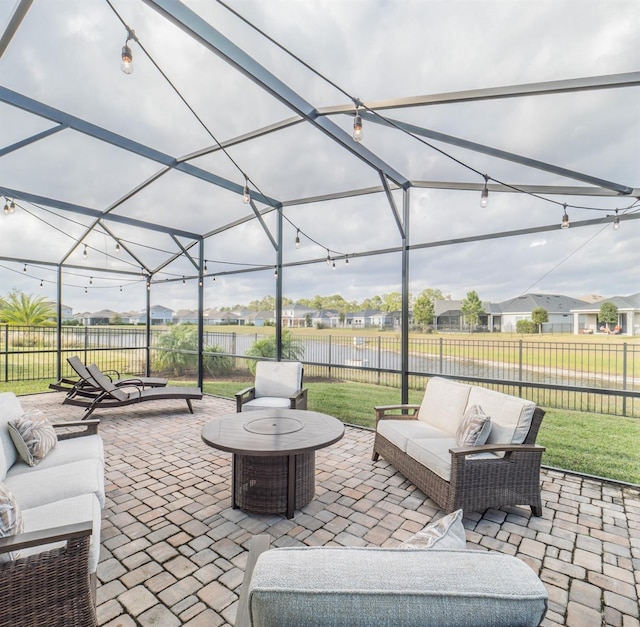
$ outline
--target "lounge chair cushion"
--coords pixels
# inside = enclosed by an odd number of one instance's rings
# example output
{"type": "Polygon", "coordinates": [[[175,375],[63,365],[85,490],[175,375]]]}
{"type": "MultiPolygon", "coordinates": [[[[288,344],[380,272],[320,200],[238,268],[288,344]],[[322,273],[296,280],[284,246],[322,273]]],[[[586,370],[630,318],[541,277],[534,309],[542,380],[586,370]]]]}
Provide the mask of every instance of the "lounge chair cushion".
{"type": "Polygon", "coordinates": [[[12,467],[5,479],[5,484],[13,493],[17,501],[23,510],[65,499],[85,494],[95,494],[101,506],[105,505],[104,472],[103,465],[100,460],[90,459],[44,469],[35,468],[30,472],[19,472],[14,474],[12,467]]]}
{"type": "Polygon", "coordinates": [[[547,593],[543,584],[527,564],[512,556],[486,551],[332,547],[325,546],[280,548],[266,551],[259,556],[249,586],[248,603],[252,627],[273,627],[285,625],[348,627],[370,627],[374,625],[399,625],[414,627],[425,625],[503,627],[539,625],[546,611],[547,593]]]}
{"type": "Polygon", "coordinates": [[[281,397],[288,398],[296,394],[301,389],[302,373],[302,364],[299,362],[258,362],[256,366],[255,387],[255,393],[256,397],[281,397]]]}
{"type": "Polygon", "coordinates": [[[36,466],[57,445],[58,439],[55,430],[48,419],[42,411],[35,409],[25,412],[22,416],[8,422],[9,433],[22,460],[30,466],[36,466]]]}
{"type": "Polygon", "coordinates": [[[434,438],[439,439],[444,438],[451,439],[451,434],[436,427],[419,420],[403,420],[385,419],[379,421],[377,428],[378,433],[384,437],[404,452],[406,452],[407,443],[411,440],[418,438],[434,438]]]}
{"type": "Polygon", "coordinates": [[[452,438],[462,420],[467,404],[471,386],[436,377],[430,379],[426,387],[425,394],[418,413],[418,419],[449,433],[452,438]]]}
{"type": "MultiPolygon", "coordinates": [[[[52,530],[57,527],[93,520],[93,530],[91,538],[89,557],[89,573],[96,572],[99,558],[100,547],[101,507],[94,494],[86,494],[23,510],[24,532],[31,532],[45,530],[52,530]]],[[[65,542],[60,542],[43,545],[39,545],[22,551],[22,557],[65,546],[65,542]]]]}
{"type": "MultiPolygon", "coordinates": [[[[23,521],[21,509],[10,490],[2,483],[0,483],[0,538],[11,536],[23,532],[23,521]]],[[[0,563],[16,559],[21,555],[21,551],[15,551],[7,553],[0,554],[0,563]]]]}
{"type": "Polygon", "coordinates": [[[416,548],[445,550],[452,549],[466,549],[466,537],[464,527],[462,523],[463,511],[459,509],[429,524],[422,530],[418,532],[400,545],[402,548],[416,548]]]}

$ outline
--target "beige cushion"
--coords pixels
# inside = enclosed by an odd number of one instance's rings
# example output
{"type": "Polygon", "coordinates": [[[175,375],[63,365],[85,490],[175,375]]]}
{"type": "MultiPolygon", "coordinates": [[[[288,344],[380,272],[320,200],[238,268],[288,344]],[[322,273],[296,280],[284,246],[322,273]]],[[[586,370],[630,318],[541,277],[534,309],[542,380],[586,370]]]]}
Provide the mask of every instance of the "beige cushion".
{"type": "MultiPolygon", "coordinates": [[[[11,536],[15,535],[23,531],[23,522],[21,510],[10,490],[4,484],[0,483],[0,538],[11,536]]],[[[0,563],[16,559],[21,555],[19,551],[0,554],[0,563]]]]}
{"type": "Polygon", "coordinates": [[[449,450],[456,447],[456,443],[454,437],[439,439],[420,439],[410,440],[407,444],[406,453],[421,464],[447,481],[450,481],[451,471],[451,457],[449,450]]]}
{"type": "Polygon", "coordinates": [[[400,545],[403,548],[426,548],[424,549],[436,548],[441,550],[458,549],[466,549],[466,539],[464,527],[462,523],[463,511],[459,509],[449,514],[444,516],[438,520],[429,524],[422,530],[418,532],[400,545]]]}
{"type": "Polygon", "coordinates": [[[438,377],[434,377],[428,382],[418,416],[419,419],[447,432],[453,437],[462,421],[469,397],[471,386],[451,381],[438,377]]]}
{"type": "Polygon", "coordinates": [[[385,419],[379,421],[377,427],[378,433],[388,440],[402,451],[406,452],[407,444],[409,440],[431,438],[450,438],[451,434],[418,420],[403,420],[385,419]]]}
{"type": "Polygon", "coordinates": [[[247,402],[242,405],[242,411],[260,410],[267,409],[281,409],[290,408],[291,403],[289,397],[257,397],[257,398],[247,402]]]}
{"type": "Polygon", "coordinates": [[[302,374],[302,364],[299,362],[268,362],[265,361],[257,363],[256,367],[255,386],[255,391],[256,397],[288,397],[292,396],[301,388],[302,374]]]}
{"type": "Polygon", "coordinates": [[[472,387],[469,396],[468,405],[481,405],[486,414],[490,415],[492,426],[486,444],[522,444],[530,428],[532,418],[536,405],[531,401],[508,395],[481,387],[472,387]]]}
{"type": "Polygon", "coordinates": [[[8,422],[9,433],[20,456],[29,466],[36,466],[57,444],[57,436],[55,430],[48,419],[42,411],[35,409],[31,409],[18,418],[8,422]]]}
{"type": "Polygon", "coordinates": [[[7,423],[12,420],[21,416],[24,412],[18,399],[13,392],[0,393],[0,481],[4,480],[8,469],[13,465],[18,457],[17,451],[9,433],[7,423]]]}
{"type": "Polygon", "coordinates": [[[486,442],[490,432],[491,426],[490,416],[486,415],[481,406],[477,405],[472,405],[466,410],[463,420],[456,433],[456,442],[460,447],[469,446],[479,446],[486,442]]]}

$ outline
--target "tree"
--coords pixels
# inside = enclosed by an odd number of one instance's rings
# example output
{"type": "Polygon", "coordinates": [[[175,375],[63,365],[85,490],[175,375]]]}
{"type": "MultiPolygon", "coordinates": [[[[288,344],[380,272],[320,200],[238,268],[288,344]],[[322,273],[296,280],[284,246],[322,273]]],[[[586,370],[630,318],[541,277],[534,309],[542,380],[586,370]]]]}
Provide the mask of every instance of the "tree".
{"type": "Polygon", "coordinates": [[[55,316],[55,312],[53,307],[47,299],[43,297],[35,297],[12,289],[7,298],[2,300],[0,312],[0,319],[4,322],[10,325],[35,326],[50,323],[55,316]]]}
{"type": "MultiPolygon", "coordinates": [[[[283,330],[281,339],[282,359],[286,360],[299,361],[304,354],[304,346],[300,341],[295,338],[291,332],[287,330],[283,330]]],[[[250,356],[276,359],[276,340],[275,335],[257,340],[253,344],[246,353],[250,356]]],[[[249,364],[249,370],[255,375],[256,360],[251,360],[249,364]]]]}
{"type": "Polygon", "coordinates": [[[383,306],[383,302],[382,298],[378,295],[364,300],[359,307],[360,309],[365,310],[369,309],[376,310],[381,310],[383,306]]]}
{"type": "Polygon", "coordinates": [[[466,297],[462,300],[461,307],[461,311],[464,317],[465,323],[469,326],[471,331],[478,323],[481,315],[485,313],[482,303],[476,291],[472,290],[467,293],[466,297]]]}
{"type": "Polygon", "coordinates": [[[434,290],[429,288],[422,291],[415,301],[413,307],[413,316],[415,323],[423,325],[432,325],[435,317],[435,300],[443,300],[442,292],[438,289],[434,290]]]}
{"type": "Polygon", "coordinates": [[[549,318],[548,311],[543,307],[538,307],[533,309],[531,313],[531,321],[537,325],[539,334],[541,334],[542,330],[542,324],[548,322],[549,318]]]}
{"type": "Polygon", "coordinates": [[[402,309],[402,297],[401,293],[397,292],[393,292],[389,294],[384,294],[382,297],[382,305],[381,310],[386,312],[390,312],[397,311],[402,309]]]}
{"type": "Polygon", "coordinates": [[[606,332],[611,333],[611,326],[614,326],[618,324],[618,307],[613,303],[609,302],[605,302],[601,304],[598,316],[598,321],[605,324],[606,332]]]}

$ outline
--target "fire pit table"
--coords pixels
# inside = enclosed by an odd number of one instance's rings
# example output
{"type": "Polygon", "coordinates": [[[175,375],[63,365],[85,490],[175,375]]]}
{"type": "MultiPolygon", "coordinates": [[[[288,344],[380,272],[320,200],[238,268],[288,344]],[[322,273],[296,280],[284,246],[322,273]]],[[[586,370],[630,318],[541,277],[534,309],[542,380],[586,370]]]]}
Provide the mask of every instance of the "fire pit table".
{"type": "Polygon", "coordinates": [[[292,518],[295,510],[304,506],[313,498],[315,491],[315,451],[339,441],[344,435],[344,424],[332,416],[305,410],[276,409],[266,409],[223,415],[205,424],[202,430],[202,441],[214,448],[232,453],[232,507],[259,513],[286,513],[287,518],[292,518]]]}

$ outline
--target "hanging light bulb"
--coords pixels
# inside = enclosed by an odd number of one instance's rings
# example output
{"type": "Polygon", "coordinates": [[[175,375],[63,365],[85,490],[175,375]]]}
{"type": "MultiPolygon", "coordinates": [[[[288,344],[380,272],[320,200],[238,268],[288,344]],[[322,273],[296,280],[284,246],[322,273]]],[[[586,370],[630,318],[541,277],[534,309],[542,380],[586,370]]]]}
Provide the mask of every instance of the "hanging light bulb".
{"type": "Polygon", "coordinates": [[[215,274],[213,277],[213,282],[217,281],[216,280],[215,274]]]}
{"type": "Polygon", "coordinates": [[[488,204],[489,198],[489,193],[487,183],[488,185],[488,176],[484,174],[485,182],[483,189],[481,193],[480,205],[482,208],[486,208],[488,204]]]}
{"type": "Polygon", "coordinates": [[[332,260],[332,269],[335,270],[336,270],[336,267],[335,260],[332,260]]]}
{"type": "Polygon", "coordinates": [[[123,291],[122,286],[123,285],[120,285],[119,290],[121,293],[123,291]]]}
{"type": "Polygon", "coordinates": [[[88,293],[88,289],[85,285],[84,293],[86,294],[88,293]]]}
{"type": "Polygon", "coordinates": [[[198,286],[201,287],[203,286],[203,282],[202,279],[199,279],[198,286]]]}
{"type": "Polygon", "coordinates": [[[151,283],[150,280],[147,280],[146,283],[146,287],[147,291],[150,291],[151,287],[151,283]]]}
{"type": "Polygon", "coordinates": [[[10,213],[10,208],[8,198],[5,202],[4,209],[4,215],[9,215],[10,213]]]}
{"type": "Polygon", "coordinates": [[[40,289],[44,288],[43,287],[43,281],[41,278],[40,283],[40,289]]]}
{"type": "Polygon", "coordinates": [[[10,213],[13,214],[15,213],[15,202],[16,201],[12,200],[9,207],[10,207],[10,213]]]}
{"type": "Polygon", "coordinates": [[[183,275],[182,279],[182,283],[185,284],[186,284],[186,279],[184,275],[183,275]]]}
{"type": "Polygon", "coordinates": [[[27,270],[27,264],[25,263],[24,265],[23,272],[25,272],[26,274],[27,270]]]}
{"type": "Polygon", "coordinates": [[[87,259],[88,255],[88,249],[86,243],[84,246],[83,255],[83,259],[87,259]]]}
{"type": "Polygon", "coordinates": [[[359,113],[359,106],[356,106],[356,110],[354,118],[353,129],[353,137],[354,141],[359,142],[362,140],[363,134],[363,130],[362,119],[359,113]]]}
{"type": "Polygon", "coordinates": [[[116,253],[119,254],[121,251],[121,247],[119,243],[120,242],[117,242],[115,248],[116,253]]]}
{"type": "Polygon", "coordinates": [[[566,210],[567,205],[563,203],[564,213],[562,218],[561,227],[562,229],[566,229],[570,227],[570,224],[569,217],[566,210]]]}
{"type": "Polygon", "coordinates": [[[90,277],[90,281],[89,282],[91,286],[93,283],[93,279],[94,278],[90,277]]]}
{"type": "Polygon", "coordinates": [[[618,214],[618,210],[616,210],[616,214],[613,221],[613,229],[617,231],[620,227],[620,222],[618,214]]]}
{"type": "Polygon", "coordinates": [[[278,278],[278,270],[277,266],[274,266],[274,277],[277,278],[278,278]]]}
{"type": "Polygon", "coordinates": [[[328,248],[327,250],[327,254],[326,261],[327,265],[331,265],[331,261],[330,252],[328,248]]]}
{"type": "Polygon", "coordinates": [[[145,278],[145,274],[144,267],[141,266],[141,278],[145,278]]]}
{"type": "Polygon", "coordinates": [[[295,248],[298,249],[299,249],[301,244],[299,235],[300,233],[299,229],[297,229],[297,231],[295,241],[295,248]]]}
{"type": "Polygon", "coordinates": [[[349,265],[349,259],[348,254],[345,258],[345,265],[349,265]]]}
{"type": "Polygon", "coordinates": [[[207,272],[207,262],[205,259],[204,263],[204,267],[203,269],[206,274],[207,272]]]}
{"type": "Polygon", "coordinates": [[[133,57],[131,49],[128,44],[131,39],[136,39],[134,30],[127,29],[128,31],[126,40],[121,52],[121,64],[120,69],[126,74],[132,74],[133,70],[133,57]]]}
{"type": "Polygon", "coordinates": [[[245,183],[243,191],[243,200],[245,204],[249,203],[251,198],[250,196],[248,183],[248,179],[245,179],[245,183]]]}

